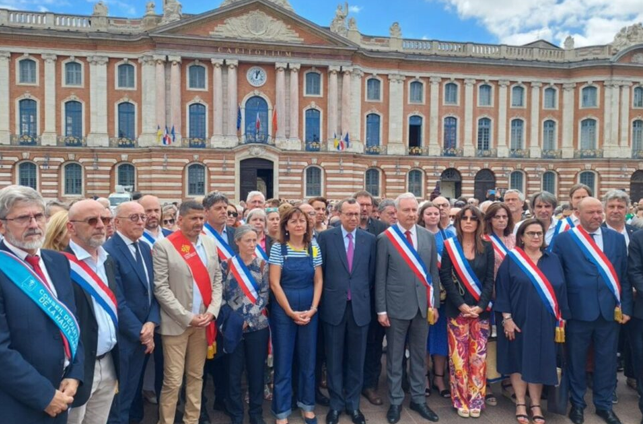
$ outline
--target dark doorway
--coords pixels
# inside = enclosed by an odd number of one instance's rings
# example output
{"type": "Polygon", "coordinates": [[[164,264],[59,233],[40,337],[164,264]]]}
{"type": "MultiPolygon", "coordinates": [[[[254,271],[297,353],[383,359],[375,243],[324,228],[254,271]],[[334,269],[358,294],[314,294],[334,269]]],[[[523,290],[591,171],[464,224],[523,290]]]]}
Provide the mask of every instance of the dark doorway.
{"type": "Polygon", "coordinates": [[[496,188],[496,183],[495,174],[491,170],[487,169],[482,169],[477,173],[475,177],[474,188],[474,197],[481,202],[486,199],[486,194],[488,190],[492,190],[496,188]]]}
{"type": "Polygon", "coordinates": [[[635,171],[631,177],[630,186],[630,198],[632,203],[636,203],[643,198],[643,170],[635,171]]]}
{"type": "Polygon", "coordinates": [[[452,168],[448,168],[441,174],[440,183],[441,195],[449,199],[457,198],[461,196],[462,180],[460,173],[456,169],[452,168]]]}
{"type": "Polygon", "coordinates": [[[273,191],[274,177],[273,162],[262,159],[247,159],[240,162],[240,199],[245,200],[249,192],[254,191],[261,191],[267,199],[274,197],[273,191]]]}

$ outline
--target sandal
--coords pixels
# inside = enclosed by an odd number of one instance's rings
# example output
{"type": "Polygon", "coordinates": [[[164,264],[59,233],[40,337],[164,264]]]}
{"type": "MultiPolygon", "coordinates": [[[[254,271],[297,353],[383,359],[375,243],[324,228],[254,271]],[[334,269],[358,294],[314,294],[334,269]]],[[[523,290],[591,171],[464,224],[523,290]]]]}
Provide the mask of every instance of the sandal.
{"type": "Polygon", "coordinates": [[[435,373],[434,372],[434,377],[433,388],[437,390],[438,390],[439,394],[442,398],[451,398],[451,393],[449,389],[440,390],[438,386],[435,383],[435,377],[442,378],[444,384],[444,373],[443,375],[439,375],[435,373]]]}
{"type": "Polygon", "coordinates": [[[497,406],[497,399],[493,393],[492,392],[485,394],[485,403],[490,406],[497,406]]]}
{"type": "MultiPolygon", "coordinates": [[[[541,406],[539,405],[532,405],[531,407],[530,405],[530,410],[532,410],[532,419],[535,424],[545,424],[546,421],[545,420],[544,416],[540,415],[536,415],[533,411],[533,408],[539,408],[540,410],[541,406]]],[[[542,409],[541,412],[542,414],[542,409]]]]}
{"type": "Polygon", "coordinates": [[[427,385],[425,388],[425,397],[430,397],[431,393],[430,375],[427,371],[426,378],[427,376],[427,385]]]}
{"type": "MultiPolygon", "coordinates": [[[[529,424],[529,416],[526,414],[522,414],[516,413],[515,418],[516,416],[516,421],[520,424],[529,424]]],[[[520,407],[525,407],[526,409],[526,404],[516,404],[516,410],[520,407]]]]}

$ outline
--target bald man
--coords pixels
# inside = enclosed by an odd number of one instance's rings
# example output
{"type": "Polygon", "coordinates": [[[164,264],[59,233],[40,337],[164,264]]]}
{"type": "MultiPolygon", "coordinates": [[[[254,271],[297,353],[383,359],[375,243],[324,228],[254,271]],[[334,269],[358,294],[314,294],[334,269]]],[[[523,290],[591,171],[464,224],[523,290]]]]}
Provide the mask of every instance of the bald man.
{"type": "Polygon", "coordinates": [[[170,235],[172,231],[161,228],[161,219],[162,211],[160,202],[157,196],[145,195],[139,199],[138,203],[143,207],[146,215],[145,228],[142,239],[140,240],[147,242],[151,248],[154,244],[154,243],[170,235]]]}

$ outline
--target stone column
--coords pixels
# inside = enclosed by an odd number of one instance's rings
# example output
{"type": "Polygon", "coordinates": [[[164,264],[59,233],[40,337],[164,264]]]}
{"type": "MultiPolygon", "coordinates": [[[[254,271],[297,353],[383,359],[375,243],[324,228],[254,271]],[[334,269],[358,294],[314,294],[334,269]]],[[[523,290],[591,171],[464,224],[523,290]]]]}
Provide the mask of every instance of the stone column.
{"type": "Polygon", "coordinates": [[[350,137],[351,151],[362,153],[364,150],[364,144],[361,137],[362,131],[362,79],[364,75],[363,71],[358,68],[353,68],[351,88],[351,100],[350,137]]]}
{"type": "Polygon", "coordinates": [[[237,82],[238,60],[230,60],[226,59],[227,70],[228,74],[227,82],[228,84],[227,89],[228,99],[227,122],[227,127],[225,133],[225,145],[221,147],[233,147],[237,145],[239,141],[237,133],[237,123],[238,103],[237,82]]]}
{"type": "Polygon", "coordinates": [[[43,54],[42,58],[44,62],[44,75],[45,79],[44,94],[44,115],[45,121],[44,130],[42,134],[41,141],[42,145],[57,145],[56,122],[56,67],[55,65],[57,56],[53,54],[43,54]]]}
{"type": "Polygon", "coordinates": [[[212,110],[213,116],[213,128],[211,142],[212,147],[219,147],[223,141],[224,132],[223,129],[223,85],[222,68],[224,61],[223,59],[212,58],[211,61],[213,68],[212,84],[213,90],[213,106],[212,110]]]}
{"type": "Polygon", "coordinates": [[[173,126],[174,127],[176,138],[176,142],[180,144],[182,131],[182,121],[183,107],[181,96],[182,88],[181,71],[181,56],[167,56],[171,64],[170,73],[170,121],[167,128],[171,131],[173,126]]]}
{"type": "Polygon", "coordinates": [[[87,145],[90,147],[109,147],[108,121],[107,117],[108,103],[107,99],[108,87],[107,70],[108,58],[101,56],[92,56],[87,59],[90,65],[90,132],[87,137],[87,145]]]}
{"type": "Polygon", "coordinates": [[[154,55],[155,65],[156,93],[156,124],[160,126],[163,132],[167,124],[166,117],[166,82],[165,71],[166,55],[154,55]]]}
{"type": "Polygon", "coordinates": [[[540,91],[543,83],[538,82],[532,82],[531,85],[532,89],[531,96],[531,113],[530,124],[531,128],[530,137],[530,158],[537,158],[541,157],[542,147],[540,143],[540,108],[540,91]]]}
{"type": "Polygon", "coordinates": [[[404,118],[403,114],[404,100],[404,83],[405,77],[399,74],[391,74],[388,76],[389,82],[389,114],[388,119],[389,123],[388,128],[388,146],[387,148],[388,154],[397,155],[405,155],[407,146],[403,139],[404,118]]]}
{"type": "Polygon", "coordinates": [[[611,157],[620,157],[619,138],[620,109],[620,81],[615,81],[612,86],[612,102],[611,109],[612,113],[611,124],[611,136],[610,138],[612,147],[612,152],[605,152],[609,158],[609,154],[614,155],[611,157]]]}
{"type": "MultiPolygon", "coordinates": [[[[613,141],[611,137],[612,133],[611,131],[612,123],[612,97],[614,84],[610,81],[605,81],[604,86],[602,100],[604,108],[603,125],[603,144],[602,148],[607,151],[612,151],[612,145],[616,144],[616,140],[613,141]]],[[[597,144],[597,148],[602,147],[597,144]]],[[[597,141],[598,139],[598,133],[597,135],[597,141]]],[[[580,147],[580,140],[579,145],[580,147]]]]}
{"type": "Polygon", "coordinates": [[[464,137],[463,148],[463,155],[466,157],[471,157],[475,156],[477,146],[474,145],[473,132],[473,91],[475,83],[475,79],[465,79],[465,100],[464,129],[463,133],[464,137]]]}
{"type": "Polygon", "coordinates": [[[576,83],[567,83],[563,85],[563,106],[562,104],[563,116],[562,143],[562,158],[573,158],[574,154],[574,127],[575,123],[574,119],[575,97],[575,91],[576,83]]]}
{"type": "Polygon", "coordinates": [[[299,134],[299,77],[300,64],[289,63],[290,75],[290,128],[289,137],[292,142],[301,145],[299,134]]]}
{"type": "Polygon", "coordinates": [[[9,116],[10,104],[9,88],[10,86],[9,80],[10,68],[10,53],[3,50],[0,54],[0,104],[7,106],[0,109],[0,144],[10,144],[11,129],[9,116]]]}
{"type": "Polygon", "coordinates": [[[429,156],[441,156],[442,150],[438,139],[439,127],[439,98],[441,83],[441,78],[437,77],[430,77],[430,87],[429,132],[429,156]]]}
{"type": "Polygon", "coordinates": [[[506,80],[502,80],[498,81],[499,87],[498,103],[499,107],[497,133],[498,134],[497,141],[498,139],[497,146],[498,157],[508,157],[509,150],[507,144],[507,110],[508,88],[510,82],[506,80]]]}
{"type": "Polygon", "coordinates": [[[620,142],[621,158],[630,157],[632,150],[632,146],[629,141],[630,139],[630,111],[631,99],[630,94],[633,83],[625,81],[621,83],[621,93],[620,132],[620,142]]]}
{"type": "Polygon", "coordinates": [[[333,148],[332,144],[334,135],[338,132],[338,73],[340,70],[340,66],[329,66],[329,82],[328,105],[328,128],[327,139],[329,143],[329,150],[333,148]]]}
{"type": "MultiPolygon", "coordinates": [[[[141,104],[142,130],[139,137],[139,146],[152,146],[157,145],[157,131],[156,114],[157,116],[156,103],[157,98],[156,93],[157,89],[156,80],[156,68],[154,57],[150,55],[145,55],[138,60],[142,67],[141,78],[142,99],[141,104]]],[[[164,85],[158,88],[163,89],[164,85]]]]}
{"type": "Polygon", "coordinates": [[[351,100],[350,96],[351,90],[351,83],[352,67],[343,67],[342,88],[341,121],[341,135],[338,136],[344,137],[347,132],[350,140],[351,133],[350,135],[351,105],[351,100]]]}
{"type": "MultiPolygon", "coordinates": [[[[277,117],[277,129],[272,128],[273,122],[273,115],[269,115],[269,123],[268,127],[272,130],[270,136],[275,136],[275,141],[281,144],[285,139],[286,130],[285,126],[286,108],[286,89],[285,74],[287,66],[287,63],[281,63],[277,62],[275,65],[276,73],[276,96],[274,108],[276,109],[277,117]]],[[[274,110],[272,112],[274,115],[274,110]]]]}

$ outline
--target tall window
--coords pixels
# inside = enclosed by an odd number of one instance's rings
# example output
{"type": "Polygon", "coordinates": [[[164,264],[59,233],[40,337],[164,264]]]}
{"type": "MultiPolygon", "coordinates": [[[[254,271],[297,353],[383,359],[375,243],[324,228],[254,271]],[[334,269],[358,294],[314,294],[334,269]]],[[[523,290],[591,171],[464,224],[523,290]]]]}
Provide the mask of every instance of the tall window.
{"type": "Polygon", "coordinates": [[[457,148],[457,118],[453,117],[446,117],[444,120],[444,136],[443,134],[444,142],[444,149],[453,149],[457,148]]]}
{"type": "Polygon", "coordinates": [[[313,109],[308,109],[305,113],[305,123],[306,127],[305,142],[319,142],[321,138],[320,133],[320,124],[321,114],[319,110],[313,109]]]}
{"type": "Polygon", "coordinates": [[[594,193],[596,193],[596,176],[593,172],[589,171],[584,171],[580,173],[579,178],[579,183],[587,185],[591,190],[594,193]]]}
{"type": "Polygon", "coordinates": [[[381,83],[378,79],[374,78],[367,79],[367,100],[372,101],[379,101],[381,98],[381,83]]]}
{"type": "Polygon", "coordinates": [[[490,148],[491,119],[487,118],[481,118],[478,122],[478,129],[477,150],[489,150],[490,148]]]}
{"type": "Polygon", "coordinates": [[[380,197],[380,170],[372,168],[366,171],[365,178],[365,190],[371,194],[376,197],[380,197]]]}
{"type": "Polygon", "coordinates": [[[129,64],[122,64],[118,66],[118,88],[135,88],[135,69],[133,65],[129,64]]]}
{"type": "Polygon", "coordinates": [[[306,169],[305,177],[306,184],[305,197],[317,197],[322,195],[321,176],[321,168],[313,166],[306,169]]]}
{"type": "Polygon", "coordinates": [[[636,120],[633,122],[632,145],[634,151],[639,151],[643,150],[643,120],[636,120]]]}
{"type": "Polygon", "coordinates": [[[121,186],[125,186],[132,187],[134,190],[136,180],[135,175],[135,169],[133,165],[128,163],[124,163],[119,165],[117,169],[117,184],[121,186]]]}
{"type": "Polygon", "coordinates": [[[24,162],[18,165],[18,184],[24,186],[30,187],[37,191],[37,169],[35,164],[31,162],[24,162]]]}
{"type": "Polygon", "coordinates": [[[556,193],[556,176],[555,172],[549,171],[548,171],[543,174],[542,181],[542,190],[550,193],[555,195],[556,193]]]}
{"type": "Polygon", "coordinates": [[[20,135],[24,136],[37,137],[37,104],[35,100],[29,99],[24,99],[19,102],[20,124],[20,135]]]}
{"type": "Polygon", "coordinates": [[[510,174],[510,189],[515,189],[519,190],[524,193],[525,192],[524,187],[524,174],[519,171],[515,171],[510,174]]]}
{"type": "Polygon", "coordinates": [[[581,123],[581,141],[580,150],[592,150],[596,149],[596,120],[592,119],[584,119],[581,123]]]}
{"type": "Polygon", "coordinates": [[[246,142],[267,143],[269,136],[269,116],[268,105],[265,99],[259,96],[254,96],[246,101],[245,114],[245,130],[246,142]]]}
{"type": "Polygon", "coordinates": [[[552,120],[546,120],[543,124],[543,150],[556,150],[556,122],[552,120]]]}
{"type": "Polygon", "coordinates": [[[544,108],[547,109],[556,109],[557,91],[554,87],[549,87],[544,90],[544,108]]]}
{"type": "Polygon", "coordinates": [[[492,104],[492,87],[488,84],[484,84],[479,86],[479,96],[478,100],[479,106],[491,106],[492,104]]]}
{"type": "Polygon", "coordinates": [[[643,108],[643,87],[634,87],[633,98],[633,107],[636,108],[643,108]]]}
{"type": "Polygon", "coordinates": [[[369,114],[366,118],[366,147],[379,146],[380,144],[380,116],[376,114],[369,114]]]}
{"type": "Polygon", "coordinates": [[[445,98],[444,103],[450,105],[456,105],[458,102],[458,88],[457,84],[450,82],[445,85],[445,98]]]}
{"type": "Polygon", "coordinates": [[[525,103],[525,101],[524,97],[525,91],[524,87],[520,86],[514,86],[512,89],[512,97],[511,106],[514,107],[524,107],[525,103]]]}
{"type": "Polygon", "coordinates": [[[65,84],[68,86],[78,86],[82,85],[82,65],[77,62],[69,62],[65,64],[65,84]]]}
{"type": "Polygon", "coordinates": [[[199,65],[193,65],[189,67],[189,88],[194,89],[206,89],[206,67],[199,65]]]}
{"type": "Polygon", "coordinates": [[[409,147],[422,147],[422,125],[423,121],[421,116],[411,116],[409,119],[409,147]]]}
{"type": "Polygon", "coordinates": [[[189,122],[190,126],[189,133],[189,137],[193,139],[206,139],[206,107],[201,104],[196,103],[189,106],[189,122]]]}
{"type": "Polygon", "coordinates": [[[422,103],[423,101],[423,86],[422,82],[418,81],[414,81],[410,83],[410,102],[413,103],[422,103]]]}
{"type": "Polygon", "coordinates": [[[36,84],[36,62],[31,59],[24,59],[19,62],[19,82],[25,84],[36,84]]]}
{"type": "Polygon", "coordinates": [[[408,175],[408,192],[413,193],[416,197],[421,198],[423,197],[422,189],[422,185],[423,175],[422,171],[415,169],[417,170],[411,170],[408,175]]]}
{"type": "Polygon", "coordinates": [[[205,166],[198,164],[193,164],[188,167],[187,172],[188,192],[188,196],[202,196],[206,194],[205,185],[205,166]]]}
{"type": "Polygon", "coordinates": [[[127,102],[123,102],[118,105],[118,138],[126,138],[132,140],[136,139],[135,132],[135,106],[131,103],[127,102]]]}
{"type": "Polygon", "coordinates": [[[520,119],[515,119],[511,121],[511,149],[515,150],[524,149],[524,121],[520,119]]]}
{"type": "Polygon", "coordinates": [[[82,169],[81,165],[76,163],[70,163],[64,166],[64,191],[65,195],[82,195],[83,188],[82,169]]]}
{"type": "Polygon", "coordinates": [[[305,95],[312,95],[317,96],[321,95],[321,75],[316,72],[307,72],[305,80],[305,95]]]}
{"type": "Polygon", "coordinates": [[[598,104],[597,99],[597,95],[598,91],[597,87],[591,86],[582,88],[582,107],[597,107],[598,104]]]}
{"type": "Polygon", "coordinates": [[[82,123],[82,104],[77,101],[69,101],[65,103],[65,136],[71,137],[83,138],[82,123]]]}

